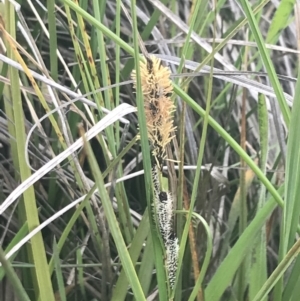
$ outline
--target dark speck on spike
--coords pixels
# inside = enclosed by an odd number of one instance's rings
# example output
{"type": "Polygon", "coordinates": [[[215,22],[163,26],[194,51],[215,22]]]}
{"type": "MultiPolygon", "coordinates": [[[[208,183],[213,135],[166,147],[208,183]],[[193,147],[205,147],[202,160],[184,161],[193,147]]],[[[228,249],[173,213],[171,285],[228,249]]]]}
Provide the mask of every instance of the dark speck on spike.
{"type": "Polygon", "coordinates": [[[162,202],[166,202],[167,200],[167,193],[163,191],[159,193],[159,200],[162,202]]]}
{"type": "Polygon", "coordinates": [[[169,233],[169,235],[168,239],[172,241],[174,241],[176,237],[175,233],[173,231],[169,233]]]}

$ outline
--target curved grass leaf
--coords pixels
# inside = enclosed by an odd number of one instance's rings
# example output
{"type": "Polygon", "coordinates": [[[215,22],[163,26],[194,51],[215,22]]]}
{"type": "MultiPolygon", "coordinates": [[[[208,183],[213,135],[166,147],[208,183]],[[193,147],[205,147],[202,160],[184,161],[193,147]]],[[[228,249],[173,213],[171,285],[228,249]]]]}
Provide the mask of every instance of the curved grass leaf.
{"type": "Polygon", "coordinates": [[[266,39],[267,43],[274,43],[277,41],[280,34],[282,30],[286,28],[288,25],[288,21],[294,8],[295,0],[281,0],[272,20],[271,24],[268,31],[266,39]]]}

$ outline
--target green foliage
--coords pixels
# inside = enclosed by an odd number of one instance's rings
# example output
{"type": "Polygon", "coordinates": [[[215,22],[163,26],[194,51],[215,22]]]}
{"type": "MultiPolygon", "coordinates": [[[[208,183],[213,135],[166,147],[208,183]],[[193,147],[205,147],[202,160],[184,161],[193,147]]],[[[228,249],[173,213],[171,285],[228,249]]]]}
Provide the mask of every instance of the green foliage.
{"type": "Polygon", "coordinates": [[[46,2],[6,1],[0,7],[0,82],[0,212],[1,216],[0,261],[0,291],[10,291],[13,295],[0,295],[2,301],[19,300],[135,300],[264,301],[296,301],[299,297],[299,239],[300,140],[298,127],[300,78],[292,78],[298,73],[297,40],[299,27],[292,22],[299,20],[299,6],[294,0],[281,0],[278,6],[268,0],[260,1],[254,6],[247,0],[240,0],[238,6],[232,1],[128,1],[51,0],[46,2]],[[153,194],[150,151],[146,124],[139,66],[142,56],[138,39],[140,34],[149,52],[155,54],[171,69],[174,92],[172,96],[177,109],[173,116],[177,129],[168,151],[163,185],[168,188],[177,207],[174,224],[180,244],[178,268],[174,292],[168,289],[164,256],[153,213],[153,194]],[[136,68],[137,90],[133,90],[129,75],[136,68]],[[131,23],[122,9],[124,4],[132,19],[131,23]],[[246,125],[245,134],[241,129],[242,120],[246,125]],[[244,115],[241,108],[244,101],[246,110],[244,115]]]}

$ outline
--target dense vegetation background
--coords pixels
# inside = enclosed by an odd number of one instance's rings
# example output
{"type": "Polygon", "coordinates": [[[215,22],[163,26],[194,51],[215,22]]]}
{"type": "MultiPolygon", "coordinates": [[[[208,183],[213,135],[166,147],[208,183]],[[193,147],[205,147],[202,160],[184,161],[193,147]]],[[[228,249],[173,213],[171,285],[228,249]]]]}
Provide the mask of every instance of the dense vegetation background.
{"type": "Polygon", "coordinates": [[[300,177],[299,84],[299,2],[291,0],[212,0],[89,1],[85,0],[5,1],[0,5],[0,228],[0,299],[4,301],[20,300],[118,300],[157,300],[256,301],[260,300],[291,301],[299,300],[300,281],[298,251],[300,177]],[[157,56],[170,68],[174,91],[172,98],[176,106],[174,121],[177,128],[168,151],[165,172],[176,209],[174,225],[180,244],[175,291],[169,291],[161,243],[153,226],[151,168],[141,91],[133,89],[130,74],[143,58],[139,51],[138,34],[149,52],[157,56]]]}

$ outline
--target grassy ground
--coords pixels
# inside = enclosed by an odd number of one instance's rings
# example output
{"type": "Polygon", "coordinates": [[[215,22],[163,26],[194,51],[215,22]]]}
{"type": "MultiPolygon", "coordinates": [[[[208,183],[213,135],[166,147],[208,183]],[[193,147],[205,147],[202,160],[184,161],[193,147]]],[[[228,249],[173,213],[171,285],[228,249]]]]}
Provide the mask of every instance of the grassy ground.
{"type": "Polygon", "coordinates": [[[300,110],[298,68],[300,7],[298,1],[201,0],[95,1],[78,0],[6,1],[0,5],[0,216],[0,300],[39,300],[43,301],[66,300],[121,300],[292,301],[299,300],[299,242],[300,148],[299,114],[300,110]],[[158,56],[170,70],[173,89],[171,98],[175,105],[173,139],[168,146],[162,182],[172,197],[174,205],[174,229],[179,241],[178,265],[174,289],[170,286],[165,262],[167,253],[157,227],[153,206],[150,145],[149,146],[139,71],[143,44],[149,53],[158,56]],[[137,68],[137,90],[133,88],[130,73],[137,68]]]}

